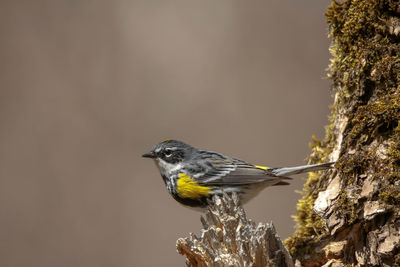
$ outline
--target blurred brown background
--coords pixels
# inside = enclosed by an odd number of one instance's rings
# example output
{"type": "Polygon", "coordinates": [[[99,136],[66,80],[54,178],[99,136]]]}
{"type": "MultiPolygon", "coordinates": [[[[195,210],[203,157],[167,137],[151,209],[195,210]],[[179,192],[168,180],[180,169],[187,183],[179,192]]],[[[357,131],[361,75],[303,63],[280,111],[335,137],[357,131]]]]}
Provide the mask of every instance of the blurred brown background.
{"type": "MultiPolygon", "coordinates": [[[[327,32],[324,13],[329,1],[163,1],[66,1],[1,1],[0,6],[0,126],[0,266],[184,266],[184,258],[175,252],[175,239],[200,230],[200,214],[180,206],[168,195],[157,169],[151,161],[140,157],[158,141],[170,138],[183,140],[197,147],[215,150],[255,163],[273,166],[304,164],[312,134],[323,137],[331,100],[328,81],[323,79],[329,58],[327,32]]],[[[259,222],[273,221],[283,239],[293,233],[295,208],[304,176],[297,177],[291,186],[268,188],[245,207],[249,217],[259,222]]]]}

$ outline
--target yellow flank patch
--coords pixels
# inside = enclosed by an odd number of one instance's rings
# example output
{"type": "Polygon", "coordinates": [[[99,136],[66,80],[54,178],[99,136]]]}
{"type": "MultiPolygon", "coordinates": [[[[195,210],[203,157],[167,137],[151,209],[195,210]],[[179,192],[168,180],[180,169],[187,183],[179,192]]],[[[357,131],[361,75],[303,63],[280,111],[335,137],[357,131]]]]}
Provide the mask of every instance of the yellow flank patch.
{"type": "Polygon", "coordinates": [[[177,182],[177,189],[178,193],[181,198],[200,199],[201,197],[209,195],[211,188],[209,187],[199,185],[196,181],[192,179],[187,175],[183,173],[179,173],[179,178],[177,182]]]}
{"type": "Polygon", "coordinates": [[[255,167],[261,169],[266,170],[270,168],[268,167],[256,165],[254,165],[255,167]]]}

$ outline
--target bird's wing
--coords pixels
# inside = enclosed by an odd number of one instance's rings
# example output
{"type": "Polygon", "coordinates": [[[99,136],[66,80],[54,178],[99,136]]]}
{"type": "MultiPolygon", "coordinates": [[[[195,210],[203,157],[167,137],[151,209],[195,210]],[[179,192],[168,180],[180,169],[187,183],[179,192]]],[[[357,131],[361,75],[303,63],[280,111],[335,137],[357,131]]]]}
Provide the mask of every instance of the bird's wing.
{"type": "MultiPolygon", "coordinates": [[[[217,153],[208,155],[206,162],[204,165],[204,172],[201,174],[193,176],[199,184],[210,185],[240,185],[251,184],[269,181],[273,184],[277,183],[285,179],[292,179],[287,177],[280,177],[268,171],[267,167],[256,166],[243,161],[225,156],[217,153]]],[[[288,183],[282,182],[282,185],[288,183]]]]}

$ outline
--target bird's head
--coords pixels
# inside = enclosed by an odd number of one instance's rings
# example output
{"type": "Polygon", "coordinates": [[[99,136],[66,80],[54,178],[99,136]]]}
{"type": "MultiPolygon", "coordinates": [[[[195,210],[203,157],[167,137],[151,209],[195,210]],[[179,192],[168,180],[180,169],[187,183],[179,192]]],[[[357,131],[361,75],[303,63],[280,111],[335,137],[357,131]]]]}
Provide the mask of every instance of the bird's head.
{"type": "Polygon", "coordinates": [[[179,168],[181,163],[190,157],[194,150],[194,148],[189,145],[184,143],[180,141],[172,140],[166,140],[155,145],[150,152],[142,155],[142,157],[151,158],[155,160],[157,164],[160,169],[161,173],[171,172],[175,169],[179,168]]]}

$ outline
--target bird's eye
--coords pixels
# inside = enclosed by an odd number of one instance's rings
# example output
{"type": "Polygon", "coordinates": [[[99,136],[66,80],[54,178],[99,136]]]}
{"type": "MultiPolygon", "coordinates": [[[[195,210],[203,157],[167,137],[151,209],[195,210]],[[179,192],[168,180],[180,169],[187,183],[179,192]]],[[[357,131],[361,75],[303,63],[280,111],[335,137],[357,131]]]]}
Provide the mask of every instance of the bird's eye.
{"type": "Polygon", "coordinates": [[[172,151],[168,149],[167,148],[164,152],[164,154],[166,157],[170,157],[172,155],[172,151]]]}

